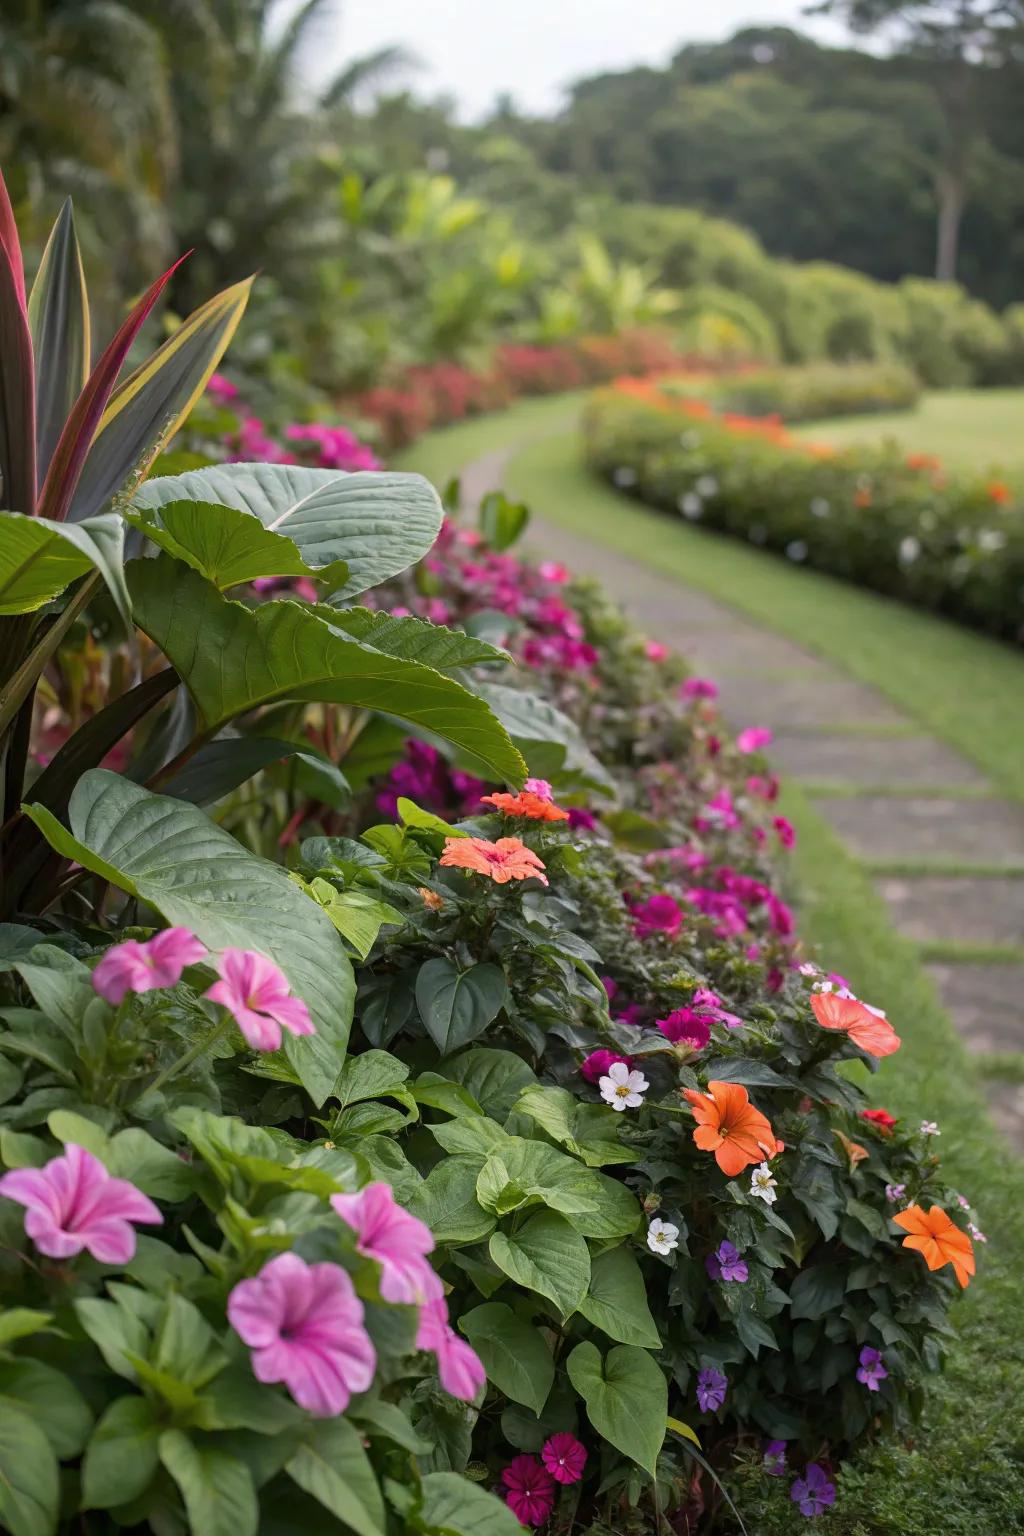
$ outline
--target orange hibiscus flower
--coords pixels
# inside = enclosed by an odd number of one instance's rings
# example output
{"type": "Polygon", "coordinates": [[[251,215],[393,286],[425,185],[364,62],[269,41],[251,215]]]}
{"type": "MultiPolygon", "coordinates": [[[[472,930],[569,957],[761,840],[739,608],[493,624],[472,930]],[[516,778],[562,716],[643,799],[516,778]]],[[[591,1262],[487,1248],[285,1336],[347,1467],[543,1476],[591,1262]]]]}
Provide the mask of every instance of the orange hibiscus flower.
{"type": "Polygon", "coordinates": [[[859,1048],[879,1058],[892,1054],[900,1048],[901,1041],[886,1018],[870,1009],[867,1005],[852,997],[842,997],[834,992],[818,992],[811,995],[811,1005],[818,1022],[823,1028],[846,1033],[859,1048]]]}
{"type": "Polygon", "coordinates": [[[710,1081],[706,1093],[688,1089],[682,1093],[692,1107],[698,1124],[693,1134],[694,1143],[699,1149],[713,1152],[719,1167],[729,1178],[737,1175],[748,1165],[761,1163],[782,1149],[767,1118],[750,1103],[746,1087],[728,1082],[710,1081]]]}
{"type": "Polygon", "coordinates": [[[975,1262],[971,1240],[951,1219],[945,1211],[934,1205],[926,1212],[922,1206],[912,1205],[891,1219],[910,1234],[903,1239],[903,1246],[921,1252],[930,1271],[938,1270],[948,1263],[952,1265],[960,1286],[965,1288],[975,1271],[975,1262]]]}
{"type": "Polygon", "coordinates": [[[454,838],[450,837],[445,839],[445,846],[440,861],[442,866],[459,868],[487,876],[499,884],[534,878],[547,885],[548,881],[544,872],[545,866],[538,856],[517,838],[501,838],[494,842],[476,837],[454,838]]]}
{"type": "Polygon", "coordinates": [[[569,812],[530,790],[524,790],[518,794],[496,793],[482,797],[482,802],[493,806],[507,815],[551,822],[569,820],[569,812]]]}

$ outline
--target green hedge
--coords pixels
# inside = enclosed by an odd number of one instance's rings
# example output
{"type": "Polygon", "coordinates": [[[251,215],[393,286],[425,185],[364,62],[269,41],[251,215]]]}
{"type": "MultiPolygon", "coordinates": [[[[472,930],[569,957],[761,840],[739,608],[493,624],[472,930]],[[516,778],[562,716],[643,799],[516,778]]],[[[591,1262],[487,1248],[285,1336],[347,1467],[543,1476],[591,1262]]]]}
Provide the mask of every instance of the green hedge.
{"type": "Polygon", "coordinates": [[[731,533],[788,558],[940,613],[1019,644],[1024,640],[1021,599],[1024,588],[1024,525],[1019,504],[1002,483],[947,478],[934,460],[889,448],[834,451],[796,442],[776,423],[717,418],[707,403],[671,399],[652,386],[630,381],[626,387],[598,392],[585,412],[586,453],[592,469],[647,502],[710,528],[731,533]]]}
{"type": "MultiPolygon", "coordinates": [[[[716,377],[700,393],[722,410],[757,417],[776,415],[788,422],[805,422],[838,416],[864,414],[913,408],[920,398],[921,386],[915,374],[900,363],[865,363],[844,365],[821,363],[801,366],[756,368],[716,377]]],[[[682,377],[678,380],[660,379],[660,387],[668,394],[693,395],[693,379],[682,377]]]]}

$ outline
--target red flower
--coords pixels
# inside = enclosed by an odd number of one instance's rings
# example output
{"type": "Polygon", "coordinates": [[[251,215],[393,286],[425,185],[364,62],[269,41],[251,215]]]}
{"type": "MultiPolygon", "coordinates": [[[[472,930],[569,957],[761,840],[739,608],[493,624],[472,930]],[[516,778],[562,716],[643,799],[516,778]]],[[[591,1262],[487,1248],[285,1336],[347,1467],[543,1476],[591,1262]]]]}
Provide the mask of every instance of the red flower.
{"type": "Polygon", "coordinates": [[[545,1443],[540,1454],[545,1466],[556,1482],[567,1485],[575,1483],[582,1479],[587,1457],[587,1450],[578,1439],[570,1433],[562,1432],[551,1436],[545,1443]]]}
{"type": "Polygon", "coordinates": [[[868,1109],[860,1112],[860,1118],[873,1124],[883,1135],[890,1136],[898,1121],[883,1109],[868,1109]]]}
{"type": "Polygon", "coordinates": [[[991,501],[1000,505],[1008,504],[1012,499],[1012,492],[1009,486],[999,481],[993,481],[986,486],[986,493],[991,501]]]}

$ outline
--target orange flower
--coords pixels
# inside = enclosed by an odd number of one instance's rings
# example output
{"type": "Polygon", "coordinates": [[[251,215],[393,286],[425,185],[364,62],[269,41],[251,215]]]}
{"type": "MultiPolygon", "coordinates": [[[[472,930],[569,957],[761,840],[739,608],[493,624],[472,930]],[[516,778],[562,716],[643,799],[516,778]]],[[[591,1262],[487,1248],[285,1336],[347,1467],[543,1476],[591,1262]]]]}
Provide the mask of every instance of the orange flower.
{"type": "Polygon", "coordinates": [[[866,1160],[869,1156],[868,1150],[860,1144],[855,1142],[838,1130],[834,1132],[844,1149],[848,1158],[851,1171],[862,1161],[866,1160]]]}
{"type": "Polygon", "coordinates": [[[698,1125],[693,1134],[694,1143],[700,1150],[713,1151],[719,1167],[727,1176],[734,1177],[750,1164],[758,1164],[782,1150],[766,1117],[750,1103],[746,1088],[734,1083],[710,1081],[706,1093],[688,1089],[682,1093],[693,1108],[698,1125]]]}
{"type": "Polygon", "coordinates": [[[903,1239],[903,1246],[921,1252],[930,1271],[938,1270],[948,1263],[952,1264],[957,1279],[961,1287],[966,1287],[976,1268],[971,1239],[959,1229],[944,1210],[934,1204],[927,1213],[922,1206],[912,1205],[893,1217],[895,1223],[911,1234],[903,1239]]]}
{"type": "Polygon", "coordinates": [[[438,893],[433,891],[426,887],[418,887],[418,889],[425,908],[435,911],[440,910],[443,905],[443,897],[438,893]]]}
{"type": "Polygon", "coordinates": [[[1003,482],[995,481],[986,486],[986,493],[992,502],[1002,505],[1008,504],[1012,498],[1011,488],[1003,482]]]}
{"type": "Polygon", "coordinates": [[[500,885],[513,880],[536,878],[546,885],[548,881],[544,871],[545,866],[538,856],[517,838],[501,838],[494,842],[476,837],[450,838],[445,839],[445,846],[440,861],[442,866],[459,868],[488,876],[500,885]]]}
{"type": "Polygon", "coordinates": [[[497,793],[482,797],[482,802],[490,804],[507,815],[545,821],[560,821],[569,819],[569,812],[530,790],[525,790],[517,794],[497,793]]]}
{"type": "Polygon", "coordinates": [[[864,508],[872,505],[872,493],[870,489],[866,488],[861,488],[854,493],[853,500],[854,505],[859,508],[864,508]]]}
{"type": "Polygon", "coordinates": [[[870,1054],[879,1057],[891,1055],[900,1048],[901,1041],[884,1015],[880,1015],[855,998],[844,998],[833,992],[818,992],[811,995],[811,1005],[819,1024],[826,1029],[845,1032],[856,1045],[870,1054]]]}
{"type": "Polygon", "coordinates": [[[939,459],[932,455],[921,453],[912,453],[907,456],[905,461],[908,468],[921,471],[938,471],[941,467],[939,459]]]}

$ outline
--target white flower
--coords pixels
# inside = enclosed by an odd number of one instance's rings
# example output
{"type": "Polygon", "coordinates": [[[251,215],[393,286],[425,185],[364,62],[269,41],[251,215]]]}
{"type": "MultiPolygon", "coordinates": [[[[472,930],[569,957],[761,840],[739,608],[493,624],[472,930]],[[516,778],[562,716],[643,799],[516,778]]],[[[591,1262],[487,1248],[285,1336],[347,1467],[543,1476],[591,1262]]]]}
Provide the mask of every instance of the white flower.
{"type": "Polygon", "coordinates": [[[700,519],[703,511],[703,502],[700,496],[691,491],[681,495],[677,501],[677,506],[682,515],[692,520],[700,519]]]}
{"type": "Polygon", "coordinates": [[[921,1134],[928,1137],[941,1135],[937,1122],[925,1120],[921,1123],[920,1130],[921,1134]]]}
{"type": "Polygon", "coordinates": [[[648,1229],[647,1238],[648,1247],[653,1253],[668,1254],[678,1246],[679,1228],[675,1225],[665,1222],[659,1218],[655,1218],[651,1222],[648,1229]]]}
{"type": "Polygon", "coordinates": [[[612,477],[615,485],[621,488],[630,488],[636,484],[638,477],[636,471],[628,466],[621,466],[615,470],[612,477]]]}
{"type": "Polygon", "coordinates": [[[812,962],[804,962],[799,967],[799,973],[806,977],[816,977],[820,975],[820,971],[818,966],[812,962]]]}
{"type": "Polygon", "coordinates": [[[599,1086],[602,1097],[614,1110],[619,1111],[640,1106],[643,1102],[643,1095],[649,1087],[649,1083],[640,1071],[628,1069],[624,1063],[617,1062],[610,1067],[608,1075],[600,1077],[599,1086]]]}
{"type": "Polygon", "coordinates": [[[704,498],[709,498],[715,496],[718,491],[718,483],[714,476],[708,475],[702,475],[696,480],[694,488],[698,495],[704,498]]]}
{"type": "Polygon", "coordinates": [[[813,515],[820,518],[829,516],[830,508],[829,502],[826,499],[819,497],[814,497],[810,503],[810,509],[813,515]]]}
{"type": "Polygon", "coordinates": [[[808,546],[806,542],[802,540],[792,540],[786,547],[785,554],[793,561],[799,563],[806,559],[808,552],[808,546]]]}
{"type": "Polygon", "coordinates": [[[767,1204],[772,1205],[777,1200],[776,1189],[777,1183],[767,1162],[763,1162],[752,1171],[750,1192],[753,1197],[760,1198],[767,1204]]]}

